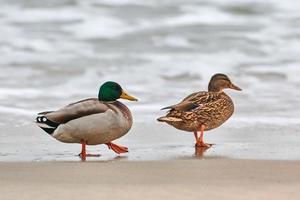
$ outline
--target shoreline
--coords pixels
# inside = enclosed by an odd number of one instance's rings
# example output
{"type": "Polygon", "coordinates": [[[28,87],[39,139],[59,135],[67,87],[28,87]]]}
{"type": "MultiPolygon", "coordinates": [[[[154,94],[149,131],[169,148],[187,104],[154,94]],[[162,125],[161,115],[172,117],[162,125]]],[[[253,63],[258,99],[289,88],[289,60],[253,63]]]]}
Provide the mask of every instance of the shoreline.
{"type": "MultiPolygon", "coordinates": [[[[195,143],[193,134],[180,131],[166,125],[163,126],[156,123],[136,123],[127,135],[113,142],[129,148],[129,153],[118,156],[105,145],[87,146],[87,153],[101,154],[101,157],[95,158],[88,158],[88,160],[103,161],[117,160],[140,161],[199,159],[213,159],[217,158],[234,159],[275,160],[300,160],[300,143],[299,126],[294,126],[287,131],[285,127],[279,126],[266,126],[263,124],[259,124],[255,127],[249,126],[236,128],[228,126],[234,123],[228,123],[228,125],[205,134],[205,142],[216,144],[205,151],[195,151],[194,144],[195,143]]],[[[21,127],[4,127],[0,128],[0,132],[5,140],[1,140],[0,151],[0,162],[13,161],[76,161],[80,160],[78,156],[82,147],[78,144],[66,144],[58,141],[43,132],[33,124],[26,124],[21,127]]]]}

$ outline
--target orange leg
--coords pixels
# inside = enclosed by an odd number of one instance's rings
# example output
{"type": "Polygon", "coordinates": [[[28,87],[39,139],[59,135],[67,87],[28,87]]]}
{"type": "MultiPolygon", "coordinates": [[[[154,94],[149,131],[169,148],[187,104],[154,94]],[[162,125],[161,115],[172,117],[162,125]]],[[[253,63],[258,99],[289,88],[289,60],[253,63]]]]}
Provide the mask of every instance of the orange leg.
{"type": "Polygon", "coordinates": [[[86,160],[86,141],[82,139],[81,141],[82,149],[80,154],[78,155],[80,156],[82,160],[86,160]]]}
{"type": "Polygon", "coordinates": [[[110,142],[106,143],[106,144],[110,150],[111,148],[115,153],[119,154],[122,153],[126,153],[128,152],[128,148],[126,147],[122,147],[124,146],[117,145],[111,142],[110,142]]]}
{"type": "Polygon", "coordinates": [[[204,125],[201,125],[200,130],[200,137],[198,138],[195,146],[198,147],[210,147],[213,145],[209,144],[204,143],[204,137],[203,139],[205,127],[204,125]]]}
{"type": "Polygon", "coordinates": [[[98,157],[101,155],[99,154],[87,154],[86,152],[86,148],[87,140],[86,142],[83,138],[81,141],[82,149],[80,154],[79,155],[84,162],[86,159],[86,157],[98,157]]]}

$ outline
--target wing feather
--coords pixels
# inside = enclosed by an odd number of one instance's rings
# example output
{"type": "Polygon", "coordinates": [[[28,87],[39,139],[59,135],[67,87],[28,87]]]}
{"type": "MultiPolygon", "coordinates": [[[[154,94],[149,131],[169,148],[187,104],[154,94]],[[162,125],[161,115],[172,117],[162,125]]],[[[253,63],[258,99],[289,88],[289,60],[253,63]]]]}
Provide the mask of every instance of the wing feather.
{"type": "Polygon", "coordinates": [[[54,122],[61,123],[65,123],[74,119],[80,118],[88,115],[106,112],[109,108],[106,104],[100,101],[96,98],[92,98],[73,103],[68,105],[56,111],[50,112],[45,113],[44,116],[48,119],[54,122]]]}
{"type": "Polygon", "coordinates": [[[192,110],[196,108],[198,109],[206,106],[204,104],[211,103],[218,100],[219,99],[219,95],[214,93],[201,91],[202,92],[196,92],[189,95],[183,99],[180,103],[170,106],[164,108],[162,109],[167,109],[181,111],[188,111],[192,110]]]}

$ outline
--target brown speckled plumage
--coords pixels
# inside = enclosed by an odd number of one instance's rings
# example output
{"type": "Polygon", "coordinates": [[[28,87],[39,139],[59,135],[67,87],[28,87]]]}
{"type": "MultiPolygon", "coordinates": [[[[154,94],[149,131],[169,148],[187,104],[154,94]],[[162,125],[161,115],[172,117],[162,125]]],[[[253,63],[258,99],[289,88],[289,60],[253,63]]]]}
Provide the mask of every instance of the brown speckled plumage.
{"type": "Polygon", "coordinates": [[[229,88],[237,90],[242,90],[231,83],[231,82],[227,76],[223,74],[215,74],[212,78],[209,84],[209,91],[207,92],[203,91],[194,93],[188,96],[181,102],[173,106],[166,107],[165,109],[170,109],[166,116],[158,118],[158,122],[159,121],[165,122],[173,126],[178,129],[191,132],[199,131],[202,124],[205,126],[205,130],[210,130],[218,127],[221,125],[231,117],[234,111],[234,106],[233,102],[229,96],[223,92],[223,88],[229,88]]]}
{"type": "Polygon", "coordinates": [[[229,96],[222,92],[200,92],[195,94],[188,100],[200,106],[188,111],[182,111],[174,109],[170,110],[166,117],[172,117],[182,119],[182,121],[173,122],[171,121],[165,121],[169,124],[173,126],[178,129],[191,132],[199,130],[201,125],[205,125],[205,130],[209,130],[218,127],[226,121],[233,114],[234,110],[234,106],[232,101],[229,96]]]}

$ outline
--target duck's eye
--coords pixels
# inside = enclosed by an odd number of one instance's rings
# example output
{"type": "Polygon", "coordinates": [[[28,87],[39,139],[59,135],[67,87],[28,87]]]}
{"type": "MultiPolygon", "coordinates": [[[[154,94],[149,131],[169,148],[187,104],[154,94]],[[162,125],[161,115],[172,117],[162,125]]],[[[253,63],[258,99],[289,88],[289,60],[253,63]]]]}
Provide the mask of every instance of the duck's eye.
{"type": "Polygon", "coordinates": [[[121,91],[122,90],[121,87],[117,86],[115,88],[116,91],[121,91]]]}

